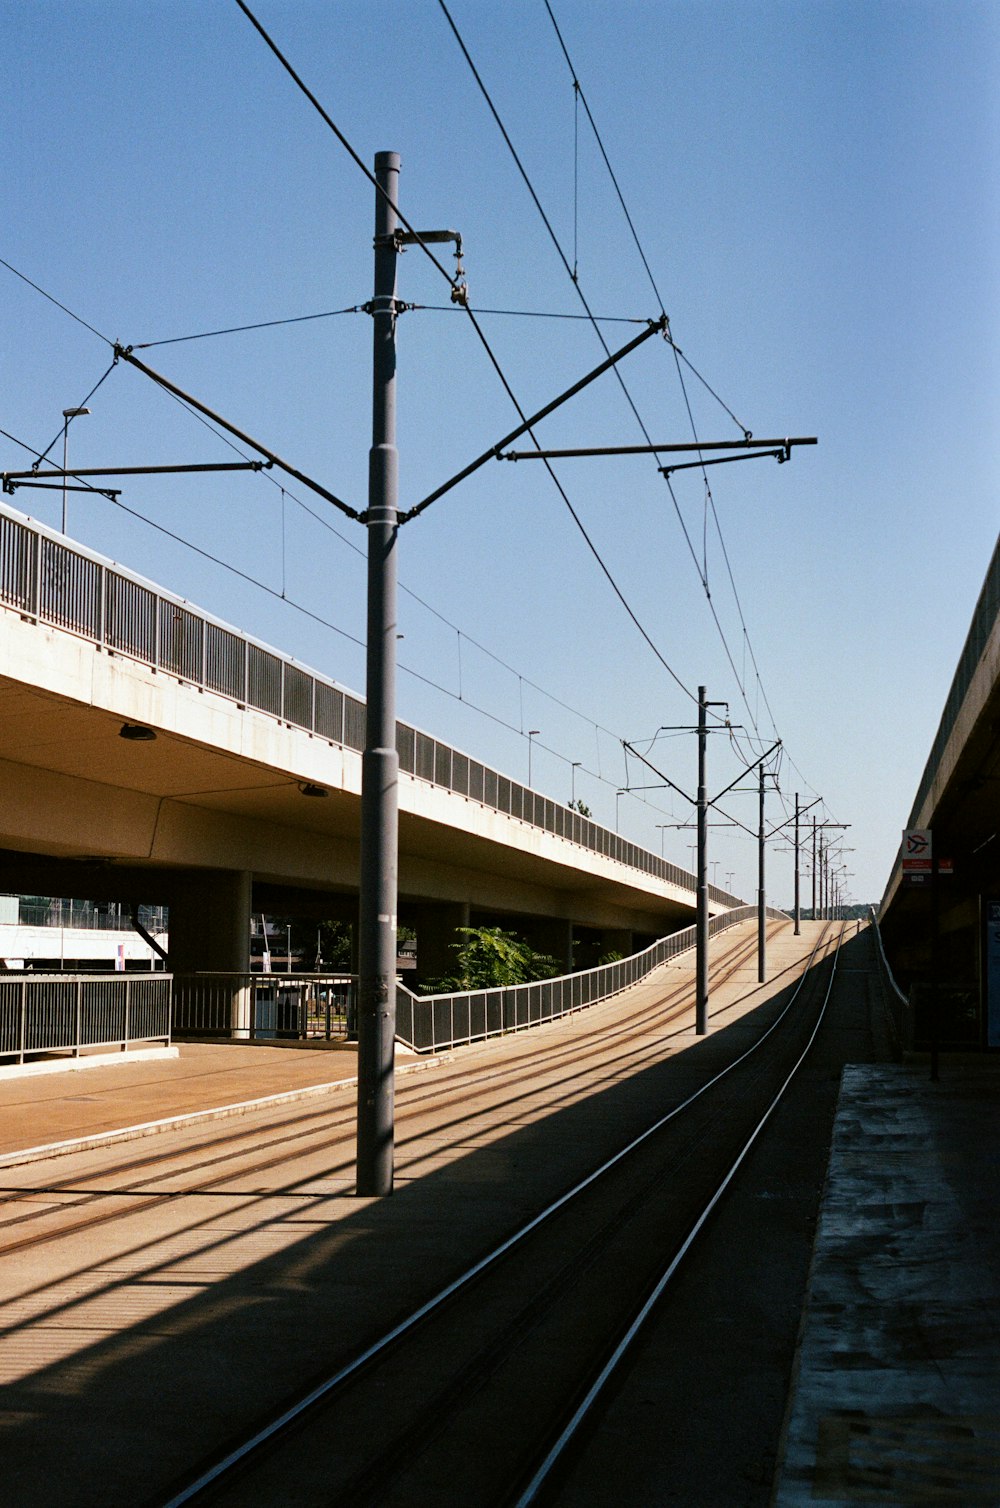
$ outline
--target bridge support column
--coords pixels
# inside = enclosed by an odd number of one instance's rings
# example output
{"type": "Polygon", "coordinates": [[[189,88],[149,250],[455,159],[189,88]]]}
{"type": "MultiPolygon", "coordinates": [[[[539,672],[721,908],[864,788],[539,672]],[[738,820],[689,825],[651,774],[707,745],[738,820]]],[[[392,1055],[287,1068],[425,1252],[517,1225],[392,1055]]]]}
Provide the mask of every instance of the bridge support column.
{"type": "Polygon", "coordinates": [[[601,947],[602,955],[611,952],[619,953],[623,958],[631,955],[633,951],[633,932],[629,929],[604,928],[601,935],[601,947]]]}
{"type": "Polygon", "coordinates": [[[452,975],[456,972],[457,960],[453,945],[466,941],[458,929],[470,925],[470,908],[468,902],[423,904],[414,908],[412,915],[417,938],[417,972],[420,980],[436,979],[452,975]]]}
{"type": "MultiPolygon", "coordinates": [[[[179,974],[212,971],[243,975],[250,973],[251,875],[249,871],[207,871],[186,876],[183,883],[170,898],[169,919],[169,965],[171,972],[179,974]]],[[[230,1010],[230,1028],[234,1036],[249,1037],[250,990],[247,985],[234,982],[230,1010]]]]}
{"type": "Polygon", "coordinates": [[[573,927],[571,922],[560,918],[537,918],[524,925],[523,934],[529,944],[536,952],[550,956],[557,960],[560,974],[572,972],[574,966],[573,951],[573,927]]]}

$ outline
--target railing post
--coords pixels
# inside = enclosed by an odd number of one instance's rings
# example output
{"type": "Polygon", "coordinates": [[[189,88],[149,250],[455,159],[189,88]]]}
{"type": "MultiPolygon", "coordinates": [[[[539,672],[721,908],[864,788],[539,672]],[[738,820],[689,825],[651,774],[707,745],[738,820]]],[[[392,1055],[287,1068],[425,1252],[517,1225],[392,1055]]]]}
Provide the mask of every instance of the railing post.
{"type": "Polygon", "coordinates": [[[78,979],[76,985],[76,1022],[74,1056],[78,1058],[80,1054],[82,1031],[82,1001],[83,979],[78,979]]]}
{"type": "Polygon", "coordinates": [[[32,536],[34,541],[34,566],[33,575],[34,615],[36,622],[40,620],[41,598],[42,554],[42,540],[40,535],[36,533],[32,536]]]}
{"type": "Polygon", "coordinates": [[[21,1001],[19,1035],[19,1065],[23,1066],[25,1058],[26,1036],[27,981],[22,980],[21,987],[21,1001]]]}
{"type": "Polygon", "coordinates": [[[125,999],[124,1036],[122,1047],[122,1052],[127,1052],[130,1035],[130,1009],[132,984],[127,974],[124,976],[125,999]]]}
{"type": "Polygon", "coordinates": [[[106,621],[107,607],[107,572],[105,566],[99,566],[98,621],[99,644],[103,646],[107,643],[107,625],[106,621]]]}

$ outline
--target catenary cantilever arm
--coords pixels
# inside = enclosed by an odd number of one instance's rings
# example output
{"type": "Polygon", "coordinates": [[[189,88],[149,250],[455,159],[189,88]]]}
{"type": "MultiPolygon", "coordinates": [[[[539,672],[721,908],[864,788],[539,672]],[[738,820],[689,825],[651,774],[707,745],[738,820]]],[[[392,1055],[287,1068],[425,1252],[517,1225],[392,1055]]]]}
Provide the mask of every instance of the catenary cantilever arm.
{"type": "Polygon", "coordinates": [[[646,329],[552,401],[526,420],[412,508],[399,514],[399,522],[404,523],[417,516],[444,494],[452,489],[490,460],[500,458],[502,449],[571,398],[647,340],[653,334],[667,332],[667,322],[665,316],[656,321],[650,321],[646,329]]]}
{"type": "Polygon", "coordinates": [[[361,520],[361,514],[316,481],[287,463],[274,452],[244,432],[135,356],[133,349],[116,344],[114,348],[115,357],[125,360],[149,377],[157,384],[219,425],[241,441],[265,456],[270,463],[302,483],[354,520],[361,520]]]}

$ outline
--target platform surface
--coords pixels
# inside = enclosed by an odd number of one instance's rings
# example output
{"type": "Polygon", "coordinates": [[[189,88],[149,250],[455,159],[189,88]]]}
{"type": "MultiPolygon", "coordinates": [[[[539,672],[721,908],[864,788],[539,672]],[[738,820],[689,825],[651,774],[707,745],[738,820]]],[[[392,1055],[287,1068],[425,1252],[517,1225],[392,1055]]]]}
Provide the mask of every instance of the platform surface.
{"type": "Polygon", "coordinates": [[[776,1508],[808,1508],[847,1503],[1000,1504],[1000,1064],[991,1059],[956,1062],[942,1056],[939,1081],[932,1082],[926,1065],[855,1065],[845,1069],[805,1309],[781,1466],[773,1501],[776,1508]]]}

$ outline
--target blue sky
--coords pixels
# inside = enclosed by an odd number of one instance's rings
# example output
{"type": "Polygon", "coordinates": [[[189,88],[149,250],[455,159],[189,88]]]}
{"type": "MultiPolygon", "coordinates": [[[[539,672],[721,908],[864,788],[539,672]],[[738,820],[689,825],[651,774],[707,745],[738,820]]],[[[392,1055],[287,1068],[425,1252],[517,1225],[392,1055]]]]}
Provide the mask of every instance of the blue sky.
{"type": "MultiPolygon", "coordinates": [[[[966,0],[629,3],[551,1],[681,351],[755,435],[818,435],[784,467],[763,460],[708,471],[724,551],[697,471],[675,478],[676,507],[652,459],[566,461],[557,468],[571,503],[636,615],[685,688],[728,701],[744,752],[782,737],[781,799],[823,797],[827,819],[850,824],[850,891],[861,900],[881,895],[982,581],[998,524],[1000,10],[966,0]]],[[[230,0],[9,0],[5,10],[3,257],[108,338],[134,343],[353,306],[370,296],[373,189],[230,0]]],[[[669,793],[616,797],[626,778],[621,743],[695,721],[695,708],[635,630],[540,465],[491,464],[402,530],[399,714],[523,780],[533,727],[532,783],[565,801],[572,785],[604,823],[687,865],[691,833],[659,828],[689,811],[669,793]]],[[[382,148],[402,153],[401,208],[418,228],[458,228],[474,307],[578,314],[582,305],[436,2],[256,0],[253,9],[366,163],[382,148]]],[[[72,495],[70,534],[358,690],[363,690],[364,531],[300,488],[256,477],[129,482],[120,507],[72,495]],[[187,549],[134,514],[198,546],[187,549]]],[[[658,316],[659,305],[582,112],[576,146],[572,80],[542,0],[453,0],[449,7],[593,311],[632,320],[658,316]]],[[[363,507],[370,436],[370,328],[363,313],[149,349],[145,359],[344,498],[363,507]]],[[[463,314],[423,307],[399,320],[400,502],[410,505],[517,423],[509,401],[463,314]]],[[[3,268],[2,429],[41,450],[110,364],[108,346],[3,268]]],[[[118,365],[70,432],[71,457],[79,466],[228,460],[226,446],[137,373],[118,365]]],[[[539,407],[602,358],[588,323],[482,315],[489,342],[522,406],[539,407]]],[[[688,441],[692,428],[671,349],[654,338],[621,371],[654,441],[688,441]]],[[[549,445],[639,444],[639,427],[614,377],[606,377],[539,429],[549,445]]],[[[713,831],[714,878],[753,898],[756,846],[735,829],[713,831]]],[[[421,306],[447,304],[445,282],[416,249],[401,258],[399,296],[421,306]]],[[[734,421],[685,366],[687,394],[701,439],[739,438],[734,421]]],[[[697,779],[694,739],[679,733],[654,745],[659,767],[689,792],[697,779]]],[[[724,787],[739,772],[735,751],[722,736],[710,742],[710,787],[724,787]]],[[[769,898],[791,902],[790,856],[770,858],[769,898]]],[[[58,524],[58,497],[21,491],[16,506],[58,524]]],[[[3,469],[23,466],[28,453],[0,437],[3,469]]],[[[743,795],[729,809],[752,827],[757,803],[743,795]]],[[[606,324],[608,342],[622,345],[636,327],[606,324]]]]}

